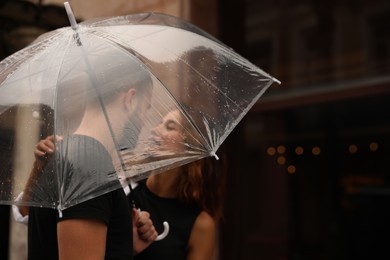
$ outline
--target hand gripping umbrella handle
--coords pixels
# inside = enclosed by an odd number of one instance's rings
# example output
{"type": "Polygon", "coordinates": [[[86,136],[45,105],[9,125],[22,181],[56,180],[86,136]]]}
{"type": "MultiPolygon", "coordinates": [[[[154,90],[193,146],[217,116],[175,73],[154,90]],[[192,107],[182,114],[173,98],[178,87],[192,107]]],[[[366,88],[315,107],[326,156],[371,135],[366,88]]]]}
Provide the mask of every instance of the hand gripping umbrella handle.
{"type": "Polygon", "coordinates": [[[164,227],[164,231],[159,235],[157,237],[155,240],[155,241],[159,241],[163,239],[168,235],[169,231],[169,226],[168,222],[164,221],[163,224],[164,227]]]}
{"type": "MultiPolygon", "coordinates": [[[[159,235],[157,237],[154,241],[159,241],[163,239],[168,235],[170,227],[169,229],[169,225],[168,222],[164,221],[163,224],[164,229],[162,233],[159,235]]],[[[142,212],[141,211],[140,207],[139,209],[138,207],[138,213],[142,212]]]]}

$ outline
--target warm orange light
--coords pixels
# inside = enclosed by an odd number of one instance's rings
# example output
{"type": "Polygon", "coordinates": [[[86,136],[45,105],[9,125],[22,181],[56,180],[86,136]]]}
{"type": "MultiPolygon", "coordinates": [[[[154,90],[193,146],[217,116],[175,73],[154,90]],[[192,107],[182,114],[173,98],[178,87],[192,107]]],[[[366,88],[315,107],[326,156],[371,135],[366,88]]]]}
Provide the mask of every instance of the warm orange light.
{"type": "Polygon", "coordinates": [[[348,149],[351,154],[352,152],[352,154],[357,152],[358,151],[358,147],[355,145],[350,145],[348,149]]]}
{"type": "Polygon", "coordinates": [[[277,163],[280,165],[284,165],[286,162],[286,158],[283,156],[279,156],[277,159],[277,163]]]}
{"type": "Polygon", "coordinates": [[[290,174],[292,174],[296,173],[296,167],[293,165],[289,165],[287,168],[287,172],[290,174]]]}
{"type": "Polygon", "coordinates": [[[279,145],[277,148],[277,152],[280,154],[284,154],[286,151],[286,147],[282,145],[279,145]]]}
{"type": "Polygon", "coordinates": [[[377,151],[379,147],[378,143],[374,142],[371,142],[369,145],[369,149],[372,151],[377,151]]]}
{"type": "Polygon", "coordinates": [[[273,147],[269,147],[268,149],[267,147],[267,154],[271,156],[275,155],[276,151],[277,150],[273,147]]]}
{"type": "Polygon", "coordinates": [[[315,155],[319,155],[321,153],[321,149],[317,146],[316,146],[312,148],[312,154],[315,155]]]}
{"type": "Polygon", "coordinates": [[[298,155],[302,155],[304,151],[303,147],[299,146],[298,145],[295,149],[295,153],[298,155]]]}

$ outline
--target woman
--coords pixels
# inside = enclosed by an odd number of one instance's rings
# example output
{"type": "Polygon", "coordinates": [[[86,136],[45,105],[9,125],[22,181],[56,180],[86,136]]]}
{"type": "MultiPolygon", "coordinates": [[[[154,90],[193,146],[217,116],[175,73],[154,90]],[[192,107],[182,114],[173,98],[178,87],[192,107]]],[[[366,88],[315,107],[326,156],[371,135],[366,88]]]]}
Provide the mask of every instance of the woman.
{"type": "MultiPolygon", "coordinates": [[[[160,241],[156,241],[141,253],[136,256],[136,260],[149,259],[179,259],[202,260],[213,259],[217,243],[218,223],[222,216],[223,174],[224,173],[222,160],[218,161],[214,158],[208,157],[159,174],[153,174],[145,181],[140,182],[133,192],[133,198],[136,205],[149,212],[153,223],[160,234],[162,230],[162,224],[165,220],[169,223],[170,229],[167,237],[160,241]]],[[[172,110],[163,119],[160,125],[152,131],[151,138],[159,147],[158,151],[165,150],[172,152],[180,152],[185,143],[192,142],[186,140],[187,136],[183,130],[186,126],[179,110],[172,110]]]]}

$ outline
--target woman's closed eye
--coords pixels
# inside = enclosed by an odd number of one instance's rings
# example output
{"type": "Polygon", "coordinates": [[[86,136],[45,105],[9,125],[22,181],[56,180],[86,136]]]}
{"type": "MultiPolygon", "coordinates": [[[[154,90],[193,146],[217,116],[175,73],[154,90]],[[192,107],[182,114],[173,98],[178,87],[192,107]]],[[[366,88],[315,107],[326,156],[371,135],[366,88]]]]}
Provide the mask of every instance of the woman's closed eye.
{"type": "Polygon", "coordinates": [[[178,128],[178,126],[176,122],[174,121],[169,121],[164,125],[166,125],[166,129],[171,131],[179,129],[178,128]]]}

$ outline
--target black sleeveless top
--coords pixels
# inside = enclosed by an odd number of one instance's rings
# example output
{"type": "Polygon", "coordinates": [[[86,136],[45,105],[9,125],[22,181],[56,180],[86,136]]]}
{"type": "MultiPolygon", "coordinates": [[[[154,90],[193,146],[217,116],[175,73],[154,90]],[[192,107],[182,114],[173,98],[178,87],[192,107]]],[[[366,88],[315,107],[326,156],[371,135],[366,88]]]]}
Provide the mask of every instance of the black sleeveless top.
{"type": "Polygon", "coordinates": [[[135,260],[141,260],[146,259],[151,260],[156,259],[185,260],[187,253],[187,247],[192,228],[197,217],[201,211],[199,207],[195,205],[188,205],[176,199],[172,199],[162,198],[157,196],[147,189],[144,181],[139,183],[133,192],[133,197],[136,207],[149,212],[154,225],[159,235],[163,232],[163,222],[168,221],[170,228],[168,235],[162,240],[153,242],[149,247],[139,254],[134,257],[135,260]]]}

